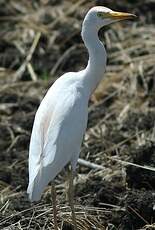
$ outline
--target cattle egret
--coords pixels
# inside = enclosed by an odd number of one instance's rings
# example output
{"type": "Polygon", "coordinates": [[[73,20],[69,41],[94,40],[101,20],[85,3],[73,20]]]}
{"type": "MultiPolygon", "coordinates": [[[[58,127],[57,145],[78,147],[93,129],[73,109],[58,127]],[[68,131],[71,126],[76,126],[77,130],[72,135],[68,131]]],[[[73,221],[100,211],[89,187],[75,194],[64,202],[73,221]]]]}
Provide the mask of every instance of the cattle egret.
{"type": "Polygon", "coordinates": [[[104,26],[121,20],[133,18],[136,16],[135,15],[128,13],[117,12],[105,7],[97,6],[89,10],[84,19],[82,26],[82,38],[89,54],[89,60],[85,69],[78,72],[68,72],[61,76],[51,87],[43,99],[36,113],[31,137],[29,153],[29,183],[27,191],[31,201],[38,201],[41,197],[41,195],[47,185],[51,180],[53,190],[52,194],[53,200],[54,224],[56,230],[58,229],[58,226],[56,218],[56,204],[55,191],[53,183],[54,179],[63,168],[69,164],[71,167],[69,181],[69,189],[68,193],[70,204],[74,229],[77,229],[73,200],[73,174],[75,171],[81,145],[87,124],[88,114],[88,102],[91,95],[101,80],[105,71],[107,58],[106,51],[103,44],[99,39],[98,34],[99,29],[104,26]]]}

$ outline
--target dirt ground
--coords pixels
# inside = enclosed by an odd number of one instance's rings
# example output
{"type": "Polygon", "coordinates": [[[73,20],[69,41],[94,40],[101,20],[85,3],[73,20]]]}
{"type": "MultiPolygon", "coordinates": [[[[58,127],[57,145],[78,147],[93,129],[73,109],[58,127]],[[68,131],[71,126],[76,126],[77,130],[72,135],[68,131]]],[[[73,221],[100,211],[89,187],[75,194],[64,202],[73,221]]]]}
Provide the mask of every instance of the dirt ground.
{"type": "MultiPolygon", "coordinates": [[[[93,169],[89,166],[78,164],[75,182],[75,205],[79,230],[139,230],[150,230],[155,229],[155,64],[155,29],[154,25],[155,19],[155,0],[128,0],[121,1],[105,0],[104,5],[113,9],[131,12],[137,14],[138,18],[134,21],[127,21],[108,26],[100,32],[100,38],[104,41],[108,55],[108,63],[106,73],[100,85],[90,100],[88,128],[82,146],[80,158],[84,159],[97,165],[101,165],[103,169],[93,169]]],[[[80,70],[86,65],[88,56],[80,35],[81,23],[86,12],[91,6],[102,5],[104,1],[68,0],[42,0],[38,1],[14,0],[7,1],[1,0],[0,5],[0,118],[0,229],[9,230],[20,229],[53,229],[53,220],[50,185],[47,187],[40,201],[32,204],[29,202],[26,192],[28,181],[28,152],[30,136],[35,113],[41,101],[47,90],[63,72],[80,70]]],[[[70,209],[66,197],[66,173],[64,170],[56,179],[56,184],[58,200],[58,218],[60,230],[73,229],[71,225],[70,209]]]]}

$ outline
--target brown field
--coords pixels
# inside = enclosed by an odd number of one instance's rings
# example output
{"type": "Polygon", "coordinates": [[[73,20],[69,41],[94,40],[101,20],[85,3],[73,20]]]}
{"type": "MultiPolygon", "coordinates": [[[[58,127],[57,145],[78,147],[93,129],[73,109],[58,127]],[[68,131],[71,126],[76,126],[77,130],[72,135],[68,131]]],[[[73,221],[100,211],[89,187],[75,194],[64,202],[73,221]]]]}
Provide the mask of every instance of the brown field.
{"type": "MultiPolygon", "coordinates": [[[[137,14],[138,18],[134,21],[127,21],[109,26],[100,32],[100,38],[104,41],[108,55],[108,61],[107,70],[102,82],[90,100],[88,128],[82,146],[80,158],[104,167],[99,170],[78,164],[75,182],[75,205],[79,230],[145,230],[155,230],[155,28],[154,24],[155,20],[155,0],[124,0],[119,1],[109,0],[101,0],[91,1],[81,0],[77,1],[73,0],[42,0],[38,1],[16,0],[5,1],[1,0],[0,5],[0,229],[9,230],[44,229],[53,229],[53,220],[50,185],[45,191],[40,202],[30,204],[26,192],[28,181],[28,148],[34,116],[41,100],[52,83],[64,72],[81,70],[86,64],[88,56],[80,35],[81,23],[86,11],[92,6],[102,4],[115,10],[122,10],[137,14]]],[[[58,199],[58,218],[61,230],[72,229],[70,211],[66,197],[66,177],[65,172],[56,177],[56,184],[58,199]]]]}

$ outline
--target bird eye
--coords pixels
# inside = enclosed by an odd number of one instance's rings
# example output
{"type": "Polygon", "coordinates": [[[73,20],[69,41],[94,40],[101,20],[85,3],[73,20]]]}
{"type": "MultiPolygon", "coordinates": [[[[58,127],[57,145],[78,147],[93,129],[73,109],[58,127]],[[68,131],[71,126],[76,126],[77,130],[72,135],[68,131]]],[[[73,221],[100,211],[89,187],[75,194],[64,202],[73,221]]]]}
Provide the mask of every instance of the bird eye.
{"type": "Polygon", "coordinates": [[[97,16],[101,18],[103,18],[103,12],[97,12],[97,16]]]}
{"type": "Polygon", "coordinates": [[[107,12],[108,13],[104,12],[97,12],[97,15],[98,17],[103,19],[109,17],[109,13],[107,12]]]}

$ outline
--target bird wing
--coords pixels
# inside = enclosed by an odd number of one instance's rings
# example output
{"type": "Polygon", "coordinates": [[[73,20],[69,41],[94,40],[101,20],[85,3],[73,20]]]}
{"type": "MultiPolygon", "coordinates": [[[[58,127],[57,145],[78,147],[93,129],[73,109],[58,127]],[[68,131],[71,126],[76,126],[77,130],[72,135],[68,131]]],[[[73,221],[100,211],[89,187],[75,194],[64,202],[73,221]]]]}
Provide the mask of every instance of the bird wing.
{"type": "Polygon", "coordinates": [[[77,90],[75,86],[63,89],[57,93],[53,90],[45,97],[38,110],[35,118],[34,125],[32,133],[30,145],[29,162],[29,183],[28,192],[32,201],[33,199],[37,200],[39,199],[44,188],[48,184],[50,180],[54,179],[56,175],[60,172],[65,165],[70,161],[75,165],[80,152],[80,148],[84,132],[86,128],[88,112],[87,114],[87,101],[83,100],[82,94],[77,90]]]}
{"type": "Polygon", "coordinates": [[[54,111],[53,112],[52,116],[47,133],[47,137],[44,143],[44,150],[43,148],[44,156],[43,165],[45,166],[52,163],[55,160],[59,157],[63,156],[64,160],[71,160],[70,158],[73,151],[75,155],[77,151],[77,147],[80,147],[81,141],[86,128],[88,112],[87,107],[87,105],[81,94],[74,89],[69,91],[71,92],[66,92],[64,97],[56,106],[54,111]],[[52,154],[51,153],[51,148],[52,150],[54,146],[56,155],[52,154]],[[65,156],[61,155],[65,153],[65,156]]]}

